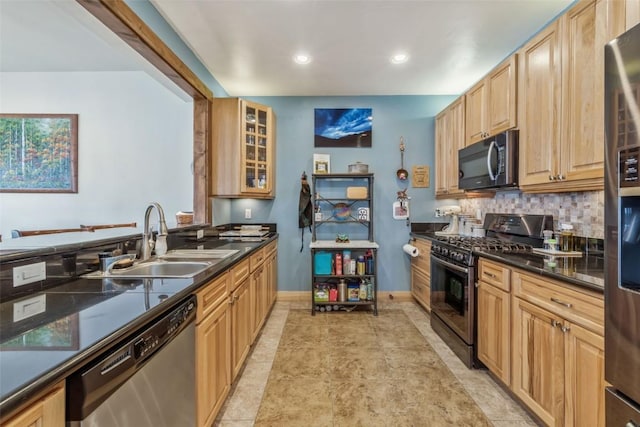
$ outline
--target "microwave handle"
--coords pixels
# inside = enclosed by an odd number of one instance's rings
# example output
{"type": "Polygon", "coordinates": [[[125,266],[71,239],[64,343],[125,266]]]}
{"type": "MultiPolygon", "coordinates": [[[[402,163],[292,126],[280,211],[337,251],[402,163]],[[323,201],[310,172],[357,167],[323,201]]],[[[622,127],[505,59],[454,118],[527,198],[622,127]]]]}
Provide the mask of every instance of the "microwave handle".
{"type": "Polygon", "coordinates": [[[495,139],[490,142],[491,143],[487,152],[487,166],[489,177],[490,177],[492,181],[496,181],[498,175],[497,174],[497,170],[495,175],[493,172],[491,166],[491,154],[493,149],[495,149],[497,153],[498,149],[495,139]]]}

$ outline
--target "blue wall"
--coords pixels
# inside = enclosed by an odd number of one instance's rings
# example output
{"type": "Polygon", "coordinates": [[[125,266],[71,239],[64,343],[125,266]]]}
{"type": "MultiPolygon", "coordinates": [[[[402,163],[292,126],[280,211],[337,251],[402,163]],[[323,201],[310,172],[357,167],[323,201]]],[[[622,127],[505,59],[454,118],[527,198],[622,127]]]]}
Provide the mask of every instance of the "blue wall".
{"type": "Polygon", "coordinates": [[[392,203],[396,201],[397,191],[406,188],[407,184],[396,179],[396,171],[400,166],[399,138],[403,135],[406,147],[404,167],[410,171],[413,165],[428,165],[430,169],[430,188],[408,188],[412,221],[435,221],[434,208],[452,201],[435,201],[434,188],[434,116],[453,100],[456,96],[365,96],[358,97],[245,97],[272,107],[277,117],[276,199],[272,201],[246,200],[232,200],[230,213],[232,222],[247,222],[244,218],[245,208],[252,208],[252,222],[276,222],[279,230],[279,291],[305,291],[309,289],[311,269],[309,245],[311,234],[305,229],[304,251],[300,254],[301,240],[297,217],[301,173],[305,171],[311,175],[313,152],[331,154],[331,172],[347,172],[349,164],[359,161],[369,165],[369,171],[375,173],[374,206],[373,214],[375,239],[380,244],[378,271],[379,290],[409,290],[410,279],[409,272],[410,260],[400,249],[409,240],[409,228],[404,220],[393,220],[392,215],[392,203]],[[315,150],[313,144],[314,108],[347,108],[352,107],[373,108],[373,142],[371,148],[326,148],[315,150]]]}

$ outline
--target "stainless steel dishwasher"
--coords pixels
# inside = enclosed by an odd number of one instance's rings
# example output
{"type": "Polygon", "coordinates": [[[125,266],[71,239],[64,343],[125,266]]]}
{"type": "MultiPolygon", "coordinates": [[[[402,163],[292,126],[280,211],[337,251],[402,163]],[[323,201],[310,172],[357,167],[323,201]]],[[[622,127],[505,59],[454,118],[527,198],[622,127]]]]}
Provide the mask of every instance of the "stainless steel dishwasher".
{"type": "Polygon", "coordinates": [[[192,296],[177,305],[167,313],[152,321],[117,346],[71,376],[67,380],[67,426],[110,426],[155,426],[195,426],[195,318],[196,298],[192,296]]]}

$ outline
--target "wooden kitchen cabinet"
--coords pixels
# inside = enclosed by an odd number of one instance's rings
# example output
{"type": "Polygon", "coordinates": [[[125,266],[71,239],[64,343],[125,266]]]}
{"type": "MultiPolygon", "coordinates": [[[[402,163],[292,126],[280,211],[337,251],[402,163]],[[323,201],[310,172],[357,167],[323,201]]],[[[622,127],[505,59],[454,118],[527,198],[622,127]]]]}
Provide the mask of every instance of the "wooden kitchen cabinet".
{"type": "Polygon", "coordinates": [[[621,32],[624,26],[619,9],[623,6],[618,2],[611,2],[604,0],[585,0],[579,2],[530,41],[520,51],[521,83],[519,87],[520,135],[520,188],[528,192],[548,192],[598,190],[603,188],[604,144],[604,44],[621,32]]]}
{"type": "Polygon", "coordinates": [[[435,155],[436,161],[435,182],[436,198],[457,198],[464,197],[464,191],[458,188],[459,173],[458,160],[458,150],[465,147],[465,97],[463,96],[457,99],[444,110],[436,116],[435,123],[435,155]]]}
{"type": "Polygon", "coordinates": [[[534,274],[515,270],[512,275],[513,289],[512,303],[513,317],[513,368],[512,391],[549,426],[578,425],[604,425],[604,303],[602,295],[585,289],[580,289],[534,274]]]}
{"type": "Polygon", "coordinates": [[[238,98],[214,98],[212,113],[213,118],[212,133],[212,143],[210,151],[211,196],[225,198],[241,198],[245,197],[270,199],[275,197],[275,115],[270,107],[238,98]]]}
{"type": "Polygon", "coordinates": [[[267,284],[268,289],[267,294],[267,305],[265,313],[268,313],[275,302],[277,297],[278,277],[278,268],[277,264],[278,260],[277,251],[277,241],[272,241],[265,249],[266,256],[267,284]]]}
{"type": "Polygon", "coordinates": [[[517,54],[514,54],[495,68],[484,78],[466,92],[465,97],[466,109],[465,113],[466,145],[474,143],[505,130],[517,127],[517,105],[516,101],[517,83],[517,54]]]}
{"type": "Polygon", "coordinates": [[[412,243],[419,251],[419,256],[411,258],[411,294],[421,306],[430,312],[430,260],[431,242],[424,239],[414,239],[412,243]]]}
{"type": "Polygon", "coordinates": [[[628,30],[636,25],[640,23],[640,0],[624,0],[624,13],[623,13],[625,25],[625,30],[628,30]]]}
{"type": "Polygon", "coordinates": [[[6,427],[61,427],[65,426],[65,383],[62,381],[54,386],[39,399],[28,407],[1,424],[6,427]]]}
{"type": "Polygon", "coordinates": [[[230,312],[228,307],[229,283],[229,273],[225,272],[203,288],[197,294],[196,335],[196,422],[198,426],[211,426],[219,410],[227,397],[231,384],[230,372],[231,334],[230,312]]]}
{"type": "Polygon", "coordinates": [[[511,382],[511,312],[510,279],[511,270],[499,263],[480,258],[478,270],[477,313],[477,351],[478,357],[492,373],[500,379],[505,385],[510,386],[511,382]]]}
{"type": "Polygon", "coordinates": [[[250,282],[251,282],[252,316],[252,334],[251,332],[252,342],[256,338],[265,321],[268,289],[268,281],[267,270],[262,262],[252,273],[250,282]]]}
{"type": "Polygon", "coordinates": [[[557,174],[559,153],[561,100],[560,93],[561,70],[560,57],[559,21],[554,21],[545,28],[521,48],[518,54],[520,76],[518,80],[519,148],[519,164],[520,188],[524,190],[535,184],[545,184],[551,181],[549,177],[557,174]]]}
{"type": "Polygon", "coordinates": [[[248,258],[231,268],[231,286],[232,290],[229,302],[231,309],[231,367],[230,372],[231,380],[234,381],[240,371],[249,351],[252,341],[252,316],[250,291],[249,262],[248,258]]]}
{"type": "Polygon", "coordinates": [[[562,426],[564,422],[564,334],[561,329],[562,320],[547,311],[520,299],[514,297],[513,306],[513,333],[513,362],[514,366],[512,384],[512,390],[547,426],[562,426]]]}

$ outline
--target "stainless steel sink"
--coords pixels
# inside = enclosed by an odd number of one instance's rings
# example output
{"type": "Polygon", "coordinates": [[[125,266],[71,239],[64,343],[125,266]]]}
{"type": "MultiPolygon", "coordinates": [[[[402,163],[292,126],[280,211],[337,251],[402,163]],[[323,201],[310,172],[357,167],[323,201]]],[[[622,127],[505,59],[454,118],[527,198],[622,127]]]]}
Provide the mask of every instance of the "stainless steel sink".
{"type": "Polygon", "coordinates": [[[190,278],[196,276],[221,260],[207,261],[168,261],[156,260],[152,261],[139,263],[127,268],[119,269],[112,269],[105,272],[95,272],[85,275],[86,278],[95,278],[99,279],[106,278],[135,279],[133,278],[190,278]]]}
{"type": "Polygon", "coordinates": [[[178,249],[169,251],[160,258],[169,260],[172,259],[224,259],[239,252],[239,250],[233,249],[178,249]]]}

